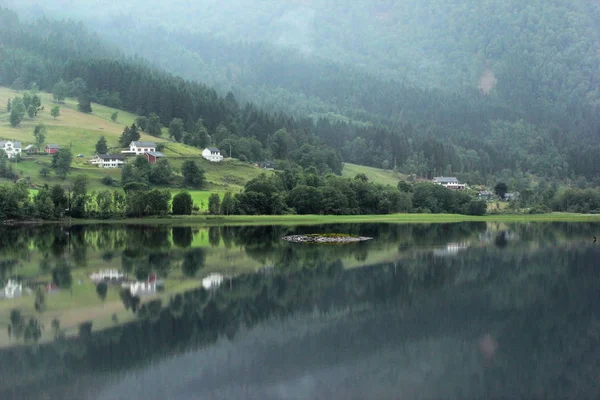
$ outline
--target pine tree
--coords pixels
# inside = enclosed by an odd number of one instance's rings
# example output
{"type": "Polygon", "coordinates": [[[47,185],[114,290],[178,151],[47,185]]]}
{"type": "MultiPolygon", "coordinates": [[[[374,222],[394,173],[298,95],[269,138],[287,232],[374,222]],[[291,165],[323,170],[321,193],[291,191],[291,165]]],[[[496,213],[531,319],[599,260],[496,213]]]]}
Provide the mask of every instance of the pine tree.
{"type": "Polygon", "coordinates": [[[106,139],[103,135],[98,141],[95,147],[97,155],[98,154],[106,154],[108,151],[106,139]]]}

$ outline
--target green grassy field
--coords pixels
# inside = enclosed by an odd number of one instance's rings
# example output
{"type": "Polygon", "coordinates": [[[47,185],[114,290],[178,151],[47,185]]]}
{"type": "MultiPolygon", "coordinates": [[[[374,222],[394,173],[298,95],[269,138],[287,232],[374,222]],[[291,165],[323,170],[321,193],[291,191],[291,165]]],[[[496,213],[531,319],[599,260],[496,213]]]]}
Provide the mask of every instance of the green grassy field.
{"type": "Polygon", "coordinates": [[[369,179],[372,182],[384,185],[393,185],[395,188],[400,180],[405,180],[408,176],[391,170],[387,170],[370,167],[347,163],[344,163],[342,174],[345,177],[354,178],[357,174],[362,173],[366,175],[369,179]]]}
{"type": "MultiPolygon", "coordinates": [[[[9,116],[4,107],[8,100],[22,94],[7,88],[0,88],[0,139],[20,140],[24,147],[34,142],[33,129],[37,124],[43,123],[47,126],[48,132],[45,143],[57,143],[62,146],[70,146],[74,156],[71,172],[65,181],[51,174],[47,177],[40,176],[39,171],[44,167],[49,168],[52,157],[45,155],[29,156],[25,160],[13,165],[19,174],[30,179],[34,188],[47,184],[56,184],[69,185],[77,174],[83,173],[88,176],[90,190],[100,190],[108,188],[101,183],[101,179],[108,174],[119,181],[121,172],[117,169],[102,169],[88,163],[89,159],[95,154],[95,143],[103,136],[107,139],[110,152],[119,152],[123,149],[118,147],[118,139],[125,125],[132,125],[137,115],[92,103],[92,114],[78,113],[75,99],[67,99],[61,106],[61,115],[55,119],[50,116],[49,111],[53,104],[51,94],[40,92],[44,109],[35,119],[25,117],[19,128],[10,127],[9,116]],[[111,122],[110,117],[114,111],[119,111],[117,122],[111,122]],[[75,157],[79,154],[84,154],[82,158],[75,157]]],[[[165,144],[163,152],[169,159],[176,173],[186,159],[193,159],[205,170],[207,181],[205,191],[191,191],[196,201],[206,203],[210,192],[240,191],[247,181],[267,171],[234,159],[227,159],[219,163],[211,163],[201,158],[201,149],[170,141],[163,130],[163,138],[157,138],[141,133],[141,139],[165,144]]]]}
{"type": "Polygon", "coordinates": [[[209,216],[205,215],[183,216],[176,216],[161,218],[126,219],[114,221],[81,220],[71,222],[75,224],[94,224],[98,223],[135,224],[187,226],[200,225],[309,225],[347,223],[442,223],[475,221],[490,222],[600,222],[600,215],[595,215],[556,212],[547,214],[504,214],[477,216],[471,216],[456,214],[399,214],[377,215],[265,215],[243,216],[239,215],[231,216],[209,216]]]}
{"type": "MultiPolygon", "coordinates": [[[[44,108],[35,119],[25,117],[19,128],[10,127],[9,116],[4,107],[8,100],[22,94],[8,88],[0,87],[0,139],[20,140],[25,146],[34,142],[33,129],[38,123],[44,123],[48,129],[46,143],[54,143],[64,146],[70,146],[74,155],[83,154],[82,158],[74,158],[71,172],[65,181],[51,174],[47,177],[40,177],[39,170],[50,167],[51,157],[43,155],[30,157],[16,165],[16,169],[22,176],[29,177],[34,188],[46,184],[70,184],[74,176],[83,172],[89,177],[89,190],[99,190],[107,188],[100,182],[104,176],[109,175],[116,179],[120,179],[120,170],[101,169],[87,163],[95,153],[95,144],[103,135],[106,139],[111,152],[119,152],[118,139],[125,125],[131,125],[137,116],[134,114],[93,103],[91,114],[85,114],[77,111],[77,103],[75,99],[66,99],[65,104],[60,104],[61,114],[56,120],[50,116],[50,108],[54,105],[51,94],[40,92],[44,108]],[[117,110],[118,117],[116,122],[111,122],[110,117],[117,110]]],[[[219,163],[212,163],[201,158],[201,149],[174,142],[167,138],[165,129],[162,137],[158,138],[142,133],[141,139],[165,144],[164,152],[176,172],[187,158],[198,162],[205,171],[207,180],[205,191],[194,191],[193,195],[199,206],[207,201],[210,192],[239,192],[246,182],[263,173],[273,173],[235,159],[227,159],[219,163]]],[[[372,182],[394,185],[406,176],[390,170],[385,170],[346,163],[343,169],[342,176],[353,177],[360,172],[366,174],[372,182]]]]}

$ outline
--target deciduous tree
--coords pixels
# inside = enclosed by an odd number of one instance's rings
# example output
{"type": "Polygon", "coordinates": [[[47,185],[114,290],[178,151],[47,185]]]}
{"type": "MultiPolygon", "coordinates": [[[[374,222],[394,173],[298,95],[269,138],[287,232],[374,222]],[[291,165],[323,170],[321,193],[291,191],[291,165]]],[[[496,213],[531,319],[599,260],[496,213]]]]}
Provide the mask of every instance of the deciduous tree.
{"type": "Polygon", "coordinates": [[[52,90],[53,100],[58,103],[63,103],[65,98],[68,96],[69,92],[69,85],[61,79],[60,81],[55,84],[52,88],[52,90]]]}
{"type": "Polygon", "coordinates": [[[69,172],[72,160],[72,154],[70,148],[61,148],[53,155],[51,167],[55,170],[56,175],[64,179],[69,172]]]}
{"type": "Polygon", "coordinates": [[[189,187],[193,187],[198,188],[203,186],[205,179],[203,170],[199,168],[195,161],[190,160],[186,160],[182,166],[182,172],[184,180],[184,185],[189,187]]]}
{"type": "Polygon", "coordinates": [[[43,124],[38,124],[34,129],[34,130],[33,134],[35,139],[35,143],[38,149],[42,149],[47,133],[47,129],[45,125],[43,124]]]}
{"type": "Polygon", "coordinates": [[[169,127],[169,136],[178,142],[181,142],[182,139],[184,134],[184,124],[182,119],[178,118],[175,118],[170,122],[169,127]]]}
{"type": "Polygon", "coordinates": [[[494,189],[494,193],[498,196],[503,199],[505,195],[508,191],[508,187],[506,183],[502,182],[498,182],[495,186],[494,189]]]}
{"type": "Polygon", "coordinates": [[[220,198],[218,194],[217,193],[213,193],[209,196],[208,203],[208,209],[210,214],[215,215],[219,214],[220,212],[220,198]]]}
{"type": "Polygon", "coordinates": [[[56,105],[52,107],[50,112],[52,117],[55,119],[59,116],[60,116],[60,107],[57,105],[56,105]]]}
{"type": "Polygon", "coordinates": [[[191,215],[193,206],[193,201],[191,195],[187,192],[181,192],[174,196],[172,203],[172,213],[175,215],[191,215]]]}

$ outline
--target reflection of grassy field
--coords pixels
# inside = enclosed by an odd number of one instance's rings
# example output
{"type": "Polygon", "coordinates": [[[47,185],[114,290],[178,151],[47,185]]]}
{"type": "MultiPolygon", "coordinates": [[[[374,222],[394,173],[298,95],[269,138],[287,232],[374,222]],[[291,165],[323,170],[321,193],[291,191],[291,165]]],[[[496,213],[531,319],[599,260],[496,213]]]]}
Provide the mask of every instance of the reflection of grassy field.
{"type": "Polygon", "coordinates": [[[161,218],[126,219],[114,221],[81,220],[73,223],[80,224],[112,223],[121,224],[152,224],[181,226],[210,225],[307,225],[343,223],[365,223],[369,222],[388,223],[440,223],[472,221],[495,222],[493,221],[508,222],[562,221],[569,222],[600,221],[600,215],[593,215],[555,212],[547,214],[501,214],[495,215],[473,216],[454,214],[401,214],[379,215],[346,215],[342,216],[330,215],[295,215],[213,216],[201,215],[161,218]]]}
{"type": "MultiPolygon", "coordinates": [[[[42,340],[51,340],[53,335],[51,325],[53,319],[58,318],[66,334],[76,334],[79,323],[93,319],[93,330],[114,326],[112,317],[115,313],[119,324],[135,318],[131,312],[125,310],[119,296],[119,286],[110,286],[104,303],[97,295],[94,283],[90,280],[89,275],[101,269],[112,268],[121,269],[121,249],[114,249],[114,258],[103,260],[101,251],[91,247],[87,249],[85,265],[72,269],[73,284],[71,289],[64,289],[46,296],[46,310],[39,315],[34,309],[34,294],[29,294],[16,299],[0,301],[0,346],[16,343],[9,340],[7,330],[11,309],[20,309],[25,316],[36,316],[45,327],[42,340]]],[[[172,246],[170,250],[176,258],[166,277],[161,276],[165,283],[165,291],[157,296],[142,298],[143,302],[160,296],[166,304],[171,295],[198,287],[203,277],[212,272],[220,272],[227,275],[234,275],[255,270],[260,267],[261,263],[251,258],[243,251],[225,248],[222,241],[215,247],[210,243],[208,227],[194,229],[191,248],[201,247],[205,250],[206,258],[204,266],[194,278],[185,277],[180,269],[181,255],[187,250],[172,246]]],[[[31,256],[24,258],[13,272],[31,285],[44,284],[52,280],[51,273],[47,271],[40,271],[40,265],[43,255],[32,247],[31,256]]]]}

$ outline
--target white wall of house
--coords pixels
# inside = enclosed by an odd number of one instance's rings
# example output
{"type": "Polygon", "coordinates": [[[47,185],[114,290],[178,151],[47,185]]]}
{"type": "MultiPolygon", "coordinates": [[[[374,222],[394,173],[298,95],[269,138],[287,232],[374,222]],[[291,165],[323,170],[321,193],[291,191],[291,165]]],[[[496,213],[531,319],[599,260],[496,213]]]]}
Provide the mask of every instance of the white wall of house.
{"type": "Polygon", "coordinates": [[[91,160],[90,161],[91,164],[96,165],[100,168],[118,168],[123,167],[125,163],[124,160],[118,159],[103,159],[99,157],[96,157],[91,160]]]}
{"type": "Polygon", "coordinates": [[[99,167],[102,168],[119,168],[123,166],[124,165],[124,161],[122,160],[103,160],[103,162],[101,163],[99,163],[99,167]]]}
{"type": "Polygon", "coordinates": [[[214,162],[218,162],[223,160],[223,156],[218,152],[212,152],[208,149],[204,149],[202,153],[202,157],[210,161],[214,162]]]}
{"type": "Polygon", "coordinates": [[[134,145],[132,147],[131,145],[130,151],[134,152],[137,155],[141,155],[148,152],[153,152],[157,149],[154,147],[138,147],[134,145]]]}
{"type": "Polygon", "coordinates": [[[144,153],[152,152],[156,151],[156,146],[142,146],[138,147],[133,141],[131,144],[130,142],[129,150],[125,150],[120,153],[123,153],[141,155],[146,154],[144,153]]]}
{"type": "Polygon", "coordinates": [[[12,158],[16,156],[17,154],[21,154],[22,150],[20,143],[17,145],[15,142],[11,141],[4,141],[1,146],[0,149],[2,149],[6,154],[8,158],[12,158]]]}

